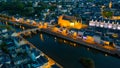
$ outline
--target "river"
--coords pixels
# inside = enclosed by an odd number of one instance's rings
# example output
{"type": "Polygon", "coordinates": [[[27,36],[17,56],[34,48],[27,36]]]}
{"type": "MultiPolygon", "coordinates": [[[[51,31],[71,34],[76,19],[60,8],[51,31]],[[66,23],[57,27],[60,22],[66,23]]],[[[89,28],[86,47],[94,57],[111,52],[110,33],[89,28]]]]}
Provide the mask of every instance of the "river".
{"type": "Polygon", "coordinates": [[[83,68],[83,67],[80,63],[80,61],[79,63],[80,58],[84,57],[89,58],[93,60],[95,64],[95,68],[119,68],[120,66],[120,58],[115,57],[108,55],[109,56],[105,56],[105,53],[100,52],[96,50],[85,47],[82,45],[75,44],[75,45],[74,47],[74,43],[68,41],[62,40],[64,39],[57,38],[53,36],[43,33],[39,33],[35,35],[32,35],[32,37],[26,37],[26,39],[36,46],[36,47],[42,51],[54,60],[65,68],[83,68]]]}
{"type": "MultiPolygon", "coordinates": [[[[120,58],[115,57],[108,55],[109,56],[105,56],[105,53],[102,53],[96,50],[87,48],[87,47],[82,46],[84,45],[78,45],[77,43],[75,47],[74,44],[74,43],[67,41],[62,40],[64,39],[57,38],[53,36],[47,34],[41,33],[37,33],[39,34],[33,35],[30,37],[26,37],[27,40],[33,44],[39,49],[44,52],[44,53],[50,57],[65,68],[83,68],[83,67],[80,62],[79,63],[80,58],[84,57],[89,58],[93,60],[95,64],[95,68],[120,68],[120,58]]],[[[17,32],[21,31],[21,29],[14,27],[12,28],[15,28],[17,32]]]]}

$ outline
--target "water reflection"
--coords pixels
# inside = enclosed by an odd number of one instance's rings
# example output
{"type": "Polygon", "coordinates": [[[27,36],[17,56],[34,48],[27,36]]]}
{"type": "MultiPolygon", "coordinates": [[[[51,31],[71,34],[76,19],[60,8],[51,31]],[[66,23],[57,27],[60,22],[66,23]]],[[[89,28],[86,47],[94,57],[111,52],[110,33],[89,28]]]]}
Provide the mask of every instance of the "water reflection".
{"type": "Polygon", "coordinates": [[[73,42],[68,41],[60,38],[57,38],[57,42],[61,44],[64,44],[69,45],[75,47],[79,45],[73,42]]]}
{"type": "Polygon", "coordinates": [[[87,50],[95,54],[102,53],[100,51],[88,48],[87,49],[87,50]]]}
{"type": "Polygon", "coordinates": [[[108,56],[108,54],[105,54],[105,56],[108,56]]]}
{"type": "MultiPolygon", "coordinates": [[[[69,46],[76,47],[80,48],[83,47],[84,48],[84,46],[81,46],[81,45],[77,44],[76,43],[72,42],[71,41],[65,40],[61,38],[55,37],[52,36],[52,38],[50,37],[52,39],[53,38],[53,41],[62,45],[62,44],[69,45],[69,46]]],[[[88,47],[87,48],[85,48],[88,51],[92,53],[97,55],[97,54],[103,54],[104,56],[108,56],[108,54],[106,54],[99,51],[88,47]]],[[[47,34],[45,35],[46,34],[40,33],[40,39],[42,42],[45,42],[45,38],[47,40],[49,38],[49,36],[47,38],[46,35],[49,35],[47,34]]],[[[51,40],[52,41],[52,40],[51,40]]]]}
{"type": "Polygon", "coordinates": [[[41,41],[45,42],[44,41],[44,38],[42,33],[40,33],[40,37],[41,41]]]}
{"type": "Polygon", "coordinates": [[[90,49],[91,48],[87,48],[88,52],[90,49]]]}
{"type": "Polygon", "coordinates": [[[88,48],[87,49],[87,50],[96,55],[99,54],[103,54],[104,56],[108,56],[108,54],[104,53],[94,49],[88,48]]]}
{"type": "MultiPolygon", "coordinates": [[[[74,47],[83,47],[85,46],[80,46],[80,45],[70,41],[65,40],[61,38],[54,37],[55,42],[59,43],[60,44],[64,44],[74,47]]],[[[103,54],[104,56],[108,56],[108,54],[105,54],[97,50],[89,48],[90,47],[88,47],[84,49],[88,49],[86,50],[94,54],[103,54]]]]}

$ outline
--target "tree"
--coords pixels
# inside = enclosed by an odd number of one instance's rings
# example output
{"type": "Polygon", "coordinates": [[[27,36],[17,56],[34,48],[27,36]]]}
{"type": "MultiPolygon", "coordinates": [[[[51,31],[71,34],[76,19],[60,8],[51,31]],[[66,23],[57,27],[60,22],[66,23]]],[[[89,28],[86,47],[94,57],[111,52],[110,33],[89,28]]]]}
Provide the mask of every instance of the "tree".
{"type": "Polygon", "coordinates": [[[4,42],[0,45],[0,49],[4,52],[8,54],[9,52],[6,47],[8,45],[4,42]]]}
{"type": "Polygon", "coordinates": [[[109,11],[103,11],[102,13],[103,17],[107,18],[111,18],[113,16],[113,12],[109,11]]]}

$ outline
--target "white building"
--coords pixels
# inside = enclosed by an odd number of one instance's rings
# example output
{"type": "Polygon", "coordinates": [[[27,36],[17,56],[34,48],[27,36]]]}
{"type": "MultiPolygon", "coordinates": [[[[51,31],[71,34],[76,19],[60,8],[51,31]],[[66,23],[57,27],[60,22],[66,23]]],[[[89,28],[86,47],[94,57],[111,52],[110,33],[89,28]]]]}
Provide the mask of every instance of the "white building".
{"type": "Polygon", "coordinates": [[[94,27],[95,27],[108,28],[109,29],[120,30],[120,26],[118,22],[116,23],[114,22],[110,23],[110,21],[106,22],[105,21],[103,22],[95,20],[96,21],[92,20],[90,21],[89,22],[89,26],[94,27]]]}

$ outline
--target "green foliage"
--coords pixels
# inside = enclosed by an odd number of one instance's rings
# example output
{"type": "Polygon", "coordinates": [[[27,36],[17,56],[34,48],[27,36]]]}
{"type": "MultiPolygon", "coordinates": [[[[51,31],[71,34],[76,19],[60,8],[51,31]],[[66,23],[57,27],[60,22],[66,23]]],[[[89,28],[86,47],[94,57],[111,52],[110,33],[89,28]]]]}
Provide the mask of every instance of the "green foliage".
{"type": "Polygon", "coordinates": [[[102,13],[103,17],[107,18],[111,18],[113,16],[113,12],[109,11],[103,11],[102,13]]]}
{"type": "Polygon", "coordinates": [[[51,10],[49,11],[53,11],[58,7],[54,6],[50,6],[47,8],[51,10]]]}
{"type": "Polygon", "coordinates": [[[22,13],[20,13],[20,15],[25,16],[29,16],[33,14],[34,13],[34,9],[31,7],[27,7],[25,8],[24,8],[22,13]]]}
{"type": "Polygon", "coordinates": [[[18,14],[22,15],[26,15],[26,16],[31,14],[34,9],[32,9],[32,3],[31,2],[25,3],[21,2],[17,0],[16,0],[12,2],[0,2],[0,11],[5,11],[12,15],[18,14]]]}
{"type": "Polygon", "coordinates": [[[50,11],[54,11],[55,9],[56,7],[57,9],[56,5],[48,5],[48,3],[39,2],[38,5],[40,6],[36,7],[33,8],[32,2],[30,2],[24,3],[18,0],[15,0],[11,2],[0,2],[0,12],[4,11],[12,15],[16,15],[17,14],[23,16],[33,16],[31,15],[38,14],[39,15],[41,11],[46,9],[50,9],[50,11]]]}
{"type": "Polygon", "coordinates": [[[29,3],[25,4],[25,7],[32,7],[32,2],[27,2],[29,3]]]}
{"type": "Polygon", "coordinates": [[[7,45],[4,41],[0,46],[0,48],[2,48],[6,46],[7,45]]]}

